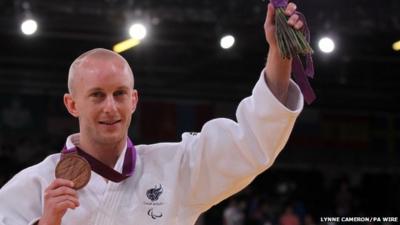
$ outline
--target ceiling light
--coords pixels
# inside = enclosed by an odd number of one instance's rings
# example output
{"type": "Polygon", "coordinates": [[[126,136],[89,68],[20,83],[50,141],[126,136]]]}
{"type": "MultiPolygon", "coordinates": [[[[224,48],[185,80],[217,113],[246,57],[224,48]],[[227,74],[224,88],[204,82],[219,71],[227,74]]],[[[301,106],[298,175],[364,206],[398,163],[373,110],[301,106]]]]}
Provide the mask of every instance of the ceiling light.
{"type": "Polygon", "coordinates": [[[146,36],[147,32],[146,27],[143,25],[139,23],[135,23],[137,24],[133,24],[129,29],[129,35],[133,38],[140,40],[141,40],[146,36]]]}
{"type": "Polygon", "coordinates": [[[231,48],[234,44],[235,42],[235,38],[231,35],[227,35],[223,37],[220,40],[220,45],[223,49],[227,49],[231,48]]]}
{"type": "Polygon", "coordinates": [[[26,20],[21,23],[21,27],[20,27],[22,32],[26,35],[30,35],[34,34],[37,30],[37,28],[38,26],[36,21],[32,19],[27,19],[29,20],[26,20]]]}
{"type": "Polygon", "coordinates": [[[392,47],[394,51],[400,51],[400,40],[398,41],[394,43],[393,43],[392,47]]]}
{"type": "Polygon", "coordinates": [[[335,49],[335,45],[334,41],[330,38],[329,37],[325,37],[320,39],[318,44],[319,48],[323,53],[327,53],[327,54],[331,53],[335,49]]]}

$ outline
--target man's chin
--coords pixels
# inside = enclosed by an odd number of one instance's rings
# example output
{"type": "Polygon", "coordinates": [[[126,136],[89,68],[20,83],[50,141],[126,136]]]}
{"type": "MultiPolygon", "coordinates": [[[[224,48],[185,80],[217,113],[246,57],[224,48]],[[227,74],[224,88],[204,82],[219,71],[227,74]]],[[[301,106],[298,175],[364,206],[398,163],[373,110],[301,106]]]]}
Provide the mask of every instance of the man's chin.
{"type": "Polygon", "coordinates": [[[98,142],[104,145],[114,145],[118,144],[122,141],[124,140],[124,136],[120,134],[108,134],[106,135],[102,135],[98,137],[98,142]]]}

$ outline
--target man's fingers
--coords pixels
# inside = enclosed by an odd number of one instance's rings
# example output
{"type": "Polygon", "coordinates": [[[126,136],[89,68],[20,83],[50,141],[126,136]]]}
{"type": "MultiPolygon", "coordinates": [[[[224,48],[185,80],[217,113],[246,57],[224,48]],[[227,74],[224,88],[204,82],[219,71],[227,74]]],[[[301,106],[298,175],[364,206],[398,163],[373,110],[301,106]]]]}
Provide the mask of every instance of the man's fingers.
{"type": "Polygon", "coordinates": [[[70,209],[74,209],[79,206],[74,203],[75,202],[69,201],[65,201],[61,203],[59,203],[58,208],[60,210],[70,209]]]}
{"type": "Polygon", "coordinates": [[[274,8],[272,4],[270,3],[268,4],[267,15],[265,23],[265,27],[269,26],[270,25],[274,24],[275,9],[274,8]]]}
{"type": "Polygon", "coordinates": [[[46,190],[51,190],[59,188],[57,187],[66,186],[72,188],[73,188],[74,184],[73,182],[65,179],[58,178],[56,179],[48,186],[46,190]]]}
{"type": "Polygon", "coordinates": [[[296,4],[295,4],[291,2],[287,5],[287,6],[285,10],[285,14],[288,16],[290,16],[294,14],[297,8],[296,4]]]}
{"type": "Polygon", "coordinates": [[[69,195],[75,197],[77,197],[77,192],[76,190],[69,187],[63,186],[61,186],[56,189],[52,190],[46,190],[45,192],[45,196],[48,195],[50,196],[48,197],[55,197],[63,195],[69,195]]]}
{"type": "Polygon", "coordinates": [[[291,16],[290,17],[287,22],[289,25],[294,26],[299,20],[299,16],[296,14],[295,14],[291,16]]]}
{"type": "Polygon", "coordinates": [[[304,24],[301,20],[298,20],[296,24],[295,23],[294,28],[298,30],[302,28],[304,24]]]}
{"type": "Polygon", "coordinates": [[[49,186],[45,191],[44,193],[44,197],[45,201],[49,202],[54,208],[54,204],[59,203],[63,201],[68,200],[75,203],[75,207],[80,204],[79,203],[78,198],[77,191],[72,188],[73,186],[73,182],[63,179],[55,179],[49,186]]]}
{"type": "Polygon", "coordinates": [[[51,199],[49,203],[51,206],[58,210],[61,210],[66,209],[65,207],[73,209],[79,206],[80,204],[78,199],[79,198],[68,195],[62,195],[64,196],[59,196],[51,199]]]}
{"type": "Polygon", "coordinates": [[[55,205],[54,208],[56,212],[61,212],[66,213],[64,212],[68,209],[74,209],[79,206],[77,205],[73,202],[68,200],[61,202],[55,205]]]}

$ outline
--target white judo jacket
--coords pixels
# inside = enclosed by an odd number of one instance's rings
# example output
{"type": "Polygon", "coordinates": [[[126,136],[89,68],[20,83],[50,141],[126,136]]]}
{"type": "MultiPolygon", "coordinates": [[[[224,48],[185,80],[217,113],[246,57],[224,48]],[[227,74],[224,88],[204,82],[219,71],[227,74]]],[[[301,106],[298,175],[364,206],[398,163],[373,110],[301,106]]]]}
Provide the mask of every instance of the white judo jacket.
{"type": "MultiPolygon", "coordinates": [[[[200,214],[219,202],[244,188],[259,174],[269,168],[287,141],[295,121],[303,106],[303,98],[297,85],[291,80],[287,105],[282,105],[273,95],[268,88],[262,74],[250,96],[241,101],[236,112],[237,121],[221,118],[211,120],[204,125],[200,133],[183,133],[181,143],[164,143],[136,146],[137,156],[134,175],[119,183],[107,182],[99,175],[94,172],[87,186],[78,191],[80,206],[74,210],[68,210],[62,220],[62,225],[189,225],[194,224],[200,214]]],[[[23,225],[34,224],[42,214],[44,202],[43,197],[44,191],[55,178],[54,171],[61,154],[52,154],[40,163],[24,170],[13,177],[0,191],[0,225],[23,225]]],[[[113,169],[122,171],[124,151],[113,169]]],[[[67,141],[68,148],[74,146],[70,136],[67,141]]]]}

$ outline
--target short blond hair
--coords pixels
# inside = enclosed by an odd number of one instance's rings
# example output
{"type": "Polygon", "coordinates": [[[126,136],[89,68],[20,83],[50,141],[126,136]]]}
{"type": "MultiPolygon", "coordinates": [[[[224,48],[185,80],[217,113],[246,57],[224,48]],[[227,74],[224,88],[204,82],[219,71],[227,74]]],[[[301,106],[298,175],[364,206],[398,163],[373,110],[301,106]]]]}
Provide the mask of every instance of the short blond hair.
{"type": "Polygon", "coordinates": [[[88,59],[92,58],[105,59],[103,60],[117,59],[122,61],[126,66],[126,68],[131,75],[132,77],[132,87],[133,89],[134,85],[133,73],[129,64],[124,57],[117,53],[103,48],[97,48],[90,50],[82,54],[73,61],[69,69],[68,76],[68,90],[71,95],[73,92],[73,84],[75,79],[76,69],[80,68],[88,59]]]}

